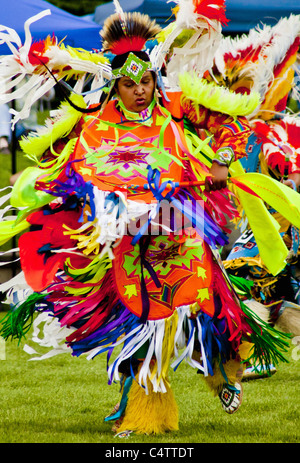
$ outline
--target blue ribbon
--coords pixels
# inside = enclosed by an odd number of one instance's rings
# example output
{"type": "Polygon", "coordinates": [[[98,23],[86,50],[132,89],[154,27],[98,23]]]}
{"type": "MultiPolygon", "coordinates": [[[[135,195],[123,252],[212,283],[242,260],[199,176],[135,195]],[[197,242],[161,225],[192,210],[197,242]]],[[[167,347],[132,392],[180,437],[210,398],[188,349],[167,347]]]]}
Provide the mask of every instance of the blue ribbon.
{"type": "MultiPolygon", "coordinates": [[[[168,180],[160,183],[160,179],[161,175],[158,169],[154,169],[150,166],[148,166],[148,182],[144,187],[145,189],[149,189],[158,202],[157,213],[159,209],[159,202],[163,200],[170,201],[191,223],[201,237],[211,246],[215,247],[217,244],[222,245],[227,244],[228,240],[227,237],[199,203],[191,194],[184,190],[179,194],[177,199],[174,195],[175,190],[179,185],[179,183],[168,180]],[[170,187],[172,188],[164,195],[163,193],[170,187]],[[184,199],[188,200],[183,204],[184,199]]],[[[133,238],[132,243],[134,245],[146,231],[151,221],[150,217],[140,230],[138,234],[133,238]]]]}
{"type": "Polygon", "coordinates": [[[124,413],[127,405],[128,399],[128,395],[133,381],[133,377],[129,377],[125,379],[122,396],[119,407],[118,411],[112,415],[105,417],[104,421],[114,421],[120,418],[124,413]]]}
{"type": "Polygon", "coordinates": [[[111,82],[112,81],[108,81],[103,85],[95,89],[83,92],[79,92],[75,91],[73,87],[72,87],[67,83],[65,81],[61,81],[62,85],[66,87],[69,91],[77,95],[81,96],[85,96],[89,94],[95,93],[107,87],[108,88],[111,82]]]}
{"type": "MultiPolygon", "coordinates": [[[[175,190],[175,183],[169,180],[164,182],[160,183],[160,173],[157,169],[153,169],[148,165],[147,170],[148,168],[148,174],[147,178],[148,182],[144,187],[146,189],[150,189],[153,195],[157,200],[158,204],[157,205],[157,214],[159,210],[159,202],[165,199],[171,201],[172,199],[172,195],[175,190]],[[164,196],[163,197],[163,193],[169,184],[172,187],[171,191],[164,196]]],[[[136,236],[132,239],[132,243],[134,246],[145,233],[147,231],[151,221],[150,217],[147,222],[142,226],[136,236]]]]}
{"type": "Polygon", "coordinates": [[[51,193],[55,196],[61,196],[65,202],[73,193],[77,198],[84,200],[81,217],[80,216],[79,222],[83,222],[83,212],[87,202],[87,197],[89,197],[89,203],[91,210],[91,216],[88,217],[88,221],[94,221],[95,217],[95,206],[94,199],[93,186],[90,181],[86,182],[80,174],[73,170],[72,163],[76,161],[72,161],[67,164],[66,173],[67,179],[64,183],[58,180],[53,181],[54,189],[51,193]]]}

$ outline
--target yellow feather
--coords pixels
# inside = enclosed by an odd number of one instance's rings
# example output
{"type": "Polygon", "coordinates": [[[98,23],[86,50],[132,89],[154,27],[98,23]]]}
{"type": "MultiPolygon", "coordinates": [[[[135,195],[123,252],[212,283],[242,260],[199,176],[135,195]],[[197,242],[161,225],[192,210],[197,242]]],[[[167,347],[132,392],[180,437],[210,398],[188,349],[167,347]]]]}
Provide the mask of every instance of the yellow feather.
{"type": "Polygon", "coordinates": [[[138,434],[161,434],[167,431],[174,431],[178,430],[178,409],[172,389],[166,384],[167,393],[153,392],[152,384],[149,382],[148,388],[149,392],[147,396],[144,389],[134,380],[128,395],[128,401],[123,421],[118,431],[119,432],[127,430],[131,430],[138,434]]]}
{"type": "MultiPolygon", "coordinates": [[[[59,109],[59,117],[52,119],[48,119],[45,124],[45,127],[36,133],[38,134],[33,133],[28,136],[23,138],[20,142],[21,148],[25,154],[39,156],[43,154],[58,139],[66,137],[72,130],[83,114],[75,109],[66,102],[63,102],[59,109]]],[[[72,95],[71,100],[80,107],[86,107],[83,97],[76,95],[72,95]]]]}
{"type": "Polygon", "coordinates": [[[260,103],[260,95],[256,92],[252,92],[248,95],[237,94],[225,87],[218,86],[213,82],[209,82],[204,79],[199,79],[196,75],[192,75],[186,72],[180,75],[179,78],[180,86],[183,93],[183,100],[186,99],[191,101],[195,105],[200,105],[215,111],[216,111],[234,116],[245,116],[251,114],[257,107],[260,103]]]}

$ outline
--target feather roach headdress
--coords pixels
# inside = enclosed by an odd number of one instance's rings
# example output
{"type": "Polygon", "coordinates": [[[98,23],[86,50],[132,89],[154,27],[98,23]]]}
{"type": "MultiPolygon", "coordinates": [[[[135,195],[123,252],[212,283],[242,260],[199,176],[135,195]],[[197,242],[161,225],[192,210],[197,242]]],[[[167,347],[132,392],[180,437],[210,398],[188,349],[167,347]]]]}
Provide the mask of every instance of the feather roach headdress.
{"type": "Polygon", "coordinates": [[[109,52],[116,56],[111,64],[112,74],[112,78],[115,79],[124,75],[129,77],[138,84],[145,71],[152,68],[149,56],[143,51],[147,41],[154,38],[160,32],[161,28],[147,15],[141,14],[137,12],[129,13],[124,13],[118,1],[114,0],[116,13],[112,15],[105,21],[101,34],[103,41],[103,52],[109,52]]]}
{"type": "Polygon", "coordinates": [[[125,13],[116,13],[111,16],[105,21],[101,32],[101,36],[103,40],[103,52],[109,51],[115,55],[120,55],[129,52],[142,51],[146,42],[156,36],[156,35],[161,29],[154,20],[151,20],[149,16],[137,12],[129,13],[125,13]]]}

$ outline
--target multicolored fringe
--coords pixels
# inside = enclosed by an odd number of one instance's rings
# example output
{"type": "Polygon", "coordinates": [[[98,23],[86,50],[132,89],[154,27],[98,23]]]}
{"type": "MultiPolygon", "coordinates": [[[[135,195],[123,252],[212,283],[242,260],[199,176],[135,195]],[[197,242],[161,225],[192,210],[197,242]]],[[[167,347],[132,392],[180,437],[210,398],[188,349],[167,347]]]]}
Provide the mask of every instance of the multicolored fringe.
{"type": "MultiPolygon", "coordinates": [[[[168,372],[170,365],[175,371],[184,360],[206,376],[213,376],[215,362],[218,357],[222,365],[231,359],[239,358],[239,347],[244,340],[254,344],[250,357],[262,365],[268,363],[275,365],[281,361],[287,361],[281,351],[286,351],[289,345],[289,335],[274,330],[269,324],[264,322],[244,304],[233,303],[232,294],[229,286],[216,268],[215,289],[215,315],[212,317],[197,309],[197,305],[182,306],[177,308],[170,318],[159,320],[148,320],[145,324],[115,298],[108,276],[99,291],[99,285],[81,284],[82,290],[90,290],[83,297],[68,295],[68,285],[61,283],[48,288],[49,294],[33,294],[30,299],[29,316],[12,317],[2,325],[1,334],[5,339],[21,337],[28,332],[33,319],[32,314],[41,308],[51,316],[60,321],[60,325],[72,328],[71,334],[65,340],[75,356],[87,353],[89,360],[102,353],[107,352],[108,382],[120,381],[121,362],[131,362],[135,358],[142,363],[136,381],[148,391],[148,380],[151,384],[154,392],[167,392],[168,372]],[[201,362],[195,360],[193,354],[195,350],[199,352],[201,362]],[[122,348],[111,363],[115,348],[122,348]],[[140,349],[146,350],[140,359],[140,349]]],[[[18,313],[24,309],[21,305],[18,313]]],[[[131,370],[134,376],[133,363],[131,370]]],[[[72,282],[69,289],[72,290],[72,282]]]]}
{"type": "Polygon", "coordinates": [[[16,339],[20,342],[26,335],[30,330],[32,326],[35,312],[39,310],[38,305],[44,300],[45,296],[42,294],[33,293],[32,295],[29,295],[27,299],[22,303],[15,305],[7,314],[1,321],[1,336],[5,339],[16,339]]]}

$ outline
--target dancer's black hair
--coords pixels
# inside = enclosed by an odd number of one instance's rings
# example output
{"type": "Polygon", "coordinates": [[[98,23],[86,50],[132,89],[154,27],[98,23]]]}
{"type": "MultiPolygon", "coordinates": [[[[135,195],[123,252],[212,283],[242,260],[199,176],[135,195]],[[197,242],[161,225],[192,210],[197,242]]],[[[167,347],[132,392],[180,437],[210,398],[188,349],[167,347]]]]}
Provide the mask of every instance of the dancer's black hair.
{"type": "Polygon", "coordinates": [[[104,100],[106,98],[106,94],[102,93],[101,97],[105,96],[103,97],[105,98],[100,98],[100,103],[92,108],[83,108],[79,106],[72,102],[69,96],[68,92],[64,86],[60,83],[56,77],[47,66],[46,64],[41,61],[41,64],[46,68],[48,72],[56,82],[58,91],[69,104],[75,109],[80,112],[85,113],[89,113],[96,112],[100,110],[104,100]]]}
{"type": "MultiPolygon", "coordinates": [[[[107,97],[107,92],[106,94],[104,90],[102,93],[99,104],[95,106],[87,108],[83,108],[73,103],[69,96],[68,92],[64,86],[58,81],[56,77],[47,66],[46,64],[41,61],[41,62],[56,82],[58,91],[68,102],[73,108],[80,112],[85,113],[90,113],[99,111],[107,97]]],[[[121,55],[116,55],[113,59],[111,65],[112,70],[116,69],[121,68],[126,61],[130,53],[130,51],[121,55]]],[[[149,56],[146,52],[142,51],[138,51],[133,53],[139,58],[146,62],[150,62],[149,56]]],[[[112,97],[115,92],[115,85],[112,90],[110,97],[112,97]]],[[[154,81],[156,82],[155,74],[154,77],[154,81]]],[[[109,88],[107,86],[107,91],[109,88]]]]}
{"type": "MultiPolygon", "coordinates": [[[[129,51],[125,53],[120,55],[116,55],[113,59],[111,63],[111,67],[113,71],[114,70],[122,67],[126,61],[128,57],[131,52],[129,51]]],[[[150,62],[150,58],[148,54],[144,51],[133,51],[134,55],[146,62],[150,62]]]]}

